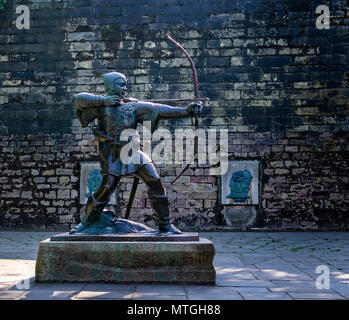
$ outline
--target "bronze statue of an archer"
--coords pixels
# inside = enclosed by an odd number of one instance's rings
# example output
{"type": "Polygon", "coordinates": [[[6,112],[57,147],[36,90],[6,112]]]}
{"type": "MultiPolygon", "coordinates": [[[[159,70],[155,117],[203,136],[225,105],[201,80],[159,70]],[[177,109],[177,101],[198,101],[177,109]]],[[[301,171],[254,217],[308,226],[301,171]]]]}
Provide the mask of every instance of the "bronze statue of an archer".
{"type": "Polygon", "coordinates": [[[120,151],[127,142],[120,141],[120,135],[124,129],[136,129],[138,123],[145,121],[151,121],[153,128],[160,119],[178,118],[196,116],[201,112],[202,105],[200,101],[192,102],[187,108],[173,107],[163,104],[127,99],[123,100],[127,89],[127,78],[122,74],[115,71],[103,74],[106,95],[95,95],[88,93],[79,93],[74,96],[74,103],[77,108],[80,122],[84,128],[93,120],[97,119],[98,129],[93,132],[98,140],[99,156],[102,177],[102,182],[98,189],[89,196],[85,210],[81,216],[81,223],[73,228],[69,233],[81,233],[94,221],[98,220],[122,176],[133,176],[144,181],[148,188],[148,193],[152,208],[157,218],[159,233],[182,233],[171,222],[168,199],[163,185],[150,158],[143,152],[139,150],[139,163],[124,164],[120,158],[120,151]]]}

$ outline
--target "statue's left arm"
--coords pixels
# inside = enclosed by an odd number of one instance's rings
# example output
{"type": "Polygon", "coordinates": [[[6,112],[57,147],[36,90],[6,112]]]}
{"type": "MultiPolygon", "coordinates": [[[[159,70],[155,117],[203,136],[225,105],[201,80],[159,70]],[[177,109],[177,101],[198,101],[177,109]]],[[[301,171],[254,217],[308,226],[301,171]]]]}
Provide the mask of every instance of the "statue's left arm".
{"type": "Polygon", "coordinates": [[[192,102],[189,106],[185,108],[181,107],[173,107],[168,105],[162,104],[152,103],[139,101],[137,104],[137,121],[144,121],[148,120],[151,121],[155,121],[161,119],[181,118],[190,117],[201,111],[201,102],[192,102]]]}

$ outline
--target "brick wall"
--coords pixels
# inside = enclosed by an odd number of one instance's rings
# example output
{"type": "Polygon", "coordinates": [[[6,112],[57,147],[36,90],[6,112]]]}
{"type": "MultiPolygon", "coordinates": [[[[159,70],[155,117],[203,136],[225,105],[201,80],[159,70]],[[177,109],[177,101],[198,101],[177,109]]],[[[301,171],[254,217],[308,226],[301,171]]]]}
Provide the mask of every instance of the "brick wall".
{"type": "MultiPolygon", "coordinates": [[[[97,145],[90,128],[82,129],[77,119],[72,101],[73,94],[83,91],[103,93],[102,80],[91,72],[97,69],[112,69],[125,73],[129,79],[132,96],[142,98],[192,97],[192,75],[186,59],[165,37],[168,32],[189,51],[198,69],[200,95],[209,97],[199,124],[204,127],[229,129],[229,150],[232,159],[259,159],[263,169],[260,221],[270,230],[295,229],[347,229],[349,224],[348,139],[348,74],[349,23],[348,2],[339,0],[330,2],[331,26],[329,30],[318,30],[315,26],[317,5],[327,3],[322,1],[250,0],[221,1],[217,0],[140,0],[8,1],[0,15],[0,222],[2,226],[36,225],[68,227],[77,221],[81,207],[79,203],[79,161],[97,161],[97,145]],[[15,7],[26,3],[30,9],[30,30],[17,30],[15,7]]],[[[161,167],[159,171],[167,188],[176,224],[183,229],[220,229],[226,227],[218,200],[219,179],[207,176],[204,169],[189,170],[172,189],[169,183],[181,168],[161,167]]],[[[154,224],[144,186],[140,186],[131,218],[154,224]]],[[[130,180],[124,180],[120,186],[121,214],[131,187],[130,180]]],[[[162,122],[172,129],[191,126],[190,120],[162,122]]]]}

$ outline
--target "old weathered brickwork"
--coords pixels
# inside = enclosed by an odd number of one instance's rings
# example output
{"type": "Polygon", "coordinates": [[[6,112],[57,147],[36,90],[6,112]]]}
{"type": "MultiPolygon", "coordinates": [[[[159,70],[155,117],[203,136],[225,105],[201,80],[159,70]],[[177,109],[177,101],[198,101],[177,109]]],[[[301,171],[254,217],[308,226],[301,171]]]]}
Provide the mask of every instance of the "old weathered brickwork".
{"type": "MultiPolygon", "coordinates": [[[[7,2],[0,15],[0,226],[38,225],[43,227],[60,226],[65,229],[77,221],[82,208],[79,203],[80,161],[97,161],[97,146],[91,128],[82,129],[76,117],[71,96],[80,91],[103,93],[103,81],[92,72],[98,69],[112,69],[127,74],[130,83],[129,92],[135,98],[189,98],[193,97],[192,76],[186,57],[165,38],[168,32],[186,47],[198,69],[200,95],[210,98],[203,111],[200,123],[203,127],[229,129],[229,151],[231,159],[260,160],[262,164],[262,188],[258,224],[270,230],[301,229],[347,229],[349,224],[349,157],[348,88],[349,16],[347,0],[330,1],[330,29],[316,29],[316,6],[327,2],[298,0],[151,0],[78,0],[74,1],[16,0],[7,2]],[[26,4],[30,9],[30,30],[18,30],[15,25],[16,5],[26,4]]],[[[219,178],[207,175],[206,169],[188,170],[173,187],[170,183],[181,168],[162,166],[159,170],[168,192],[176,225],[187,230],[211,230],[227,228],[219,202],[219,178]]],[[[154,225],[145,187],[141,184],[130,218],[154,225]]],[[[131,189],[131,180],[123,180],[120,186],[121,215],[131,189]]],[[[172,134],[177,127],[189,128],[192,123],[188,120],[163,122],[170,126],[172,134]]]]}

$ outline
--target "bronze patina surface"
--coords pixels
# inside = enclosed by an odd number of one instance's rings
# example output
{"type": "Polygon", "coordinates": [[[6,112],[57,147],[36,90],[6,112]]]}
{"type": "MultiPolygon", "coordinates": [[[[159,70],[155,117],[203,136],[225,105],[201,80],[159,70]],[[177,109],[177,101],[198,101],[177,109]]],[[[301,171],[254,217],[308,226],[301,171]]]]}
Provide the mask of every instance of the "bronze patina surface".
{"type": "Polygon", "coordinates": [[[89,196],[85,210],[80,217],[81,223],[72,229],[70,233],[83,233],[99,219],[109,200],[123,176],[131,176],[135,178],[131,201],[135,193],[139,179],[143,181],[147,187],[150,203],[158,223],[159,232],[181,234],[180,230],[173,225],[170,217],[169,204],[166,192],[154,165],[148,155],[139,150],[132,152],[132,160],[126,163],[122,159],[123,148],[128,142],[120,138],[125,130],[134,129],[145,121],[151,121],[152,132],[160,120],[165,119],[183,118],[195,116],[197,118],[201,111],[202,102],[198,101],[192,102],[188,107],[174,107],[164,104],[141,101],[134,99],[124,100],[127,89],[127,77],[119,72],[108,72],[103,75],[105,90],[105,95],[96,95],[85,92],[79,93],[74,96],[74,103],[78,112],[78,117],[83,127],[85,127],[94,120],[97,119],[97,128],[93,131],[98,143],[102,180],[100,186],[89,196]]]}
{"type": "MultiPolygon", "coordinates": [[[[37,282],[152,282],[210,284],[215,284],[215,270],[213,266],[214,250],[213,243],[206,239],[200,239],[197,233],[183,233],[172,224],[166,191],[151,159],[139,149],[132,151],[132,162],[123,160],[123,147],[130,142],[121,138],[125,130],[134,129],[145,121],[151,121],[151,132],[155,129],[159,121],[177,118],[195,117],[197,129],[197,120],[202,108],[202,103],[199,99],[197,77],[193,62],[184,50],[194,73],[195,90],[194,101],[187,107],[174,107],[156,102],[139,101],[135,99],[125,99],[127,88],[127,78],[122,73],[114,72],[103,73],[105,95],[96,95],[85,92],[74,95],[74,103],[77,109],[79,121],[84,128],[96,119],[97,126],[93,131],[98,142],[99,160],[101,168],[102,180],[97,189],[90,194],[84,211],[80,216],[81,222],[67,233],[56,235],[40,243],[35,272],[37,282]],[[114,213],[105,209],[122,176],[133,176],[134,182],[126,215],[127,219],[139,181],[142,180],[146,185],[151,206],[158,224],[158,231],[145,225],[125,219],[116,219],[114,213]]],[[[181,46],[169,37],[177,46],[181,46]]]]}

